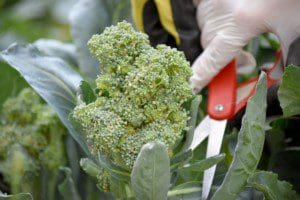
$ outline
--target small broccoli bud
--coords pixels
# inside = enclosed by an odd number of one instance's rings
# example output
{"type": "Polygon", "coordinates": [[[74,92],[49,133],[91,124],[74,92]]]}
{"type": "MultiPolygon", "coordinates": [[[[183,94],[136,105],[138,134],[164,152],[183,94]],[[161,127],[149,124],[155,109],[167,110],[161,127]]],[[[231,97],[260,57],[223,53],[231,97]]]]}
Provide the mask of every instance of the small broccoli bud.
{"type": "Polygon", "coordinates": [[[92,54],[108,69],[124,73],[131,70],[133,66],[132,65],[136,57],[140,55],[144,51],[150,48],[148,37],[147,35],[140,32],[136,32],[131,25],[123,21],[116,26],[112,26],[105,29],[101,35],[95,35],[89,40],[88,45],[92,54]]]}
{"type": "Polygon", "coordinates": [[[0,171],[11,187],[14,192],[30,191],[29,187],[27,191],[22,189],[21,185],[27,184],[23,180],[32,181],[32,180],[24,178],[30,174],[33,176],[39,177],[42,168],[50,171],[57,170],[60,165],[64,165],[65,161],[63,137],[66,131],[53,110],[43,102],[41,98],[31,89],[27,88],[28,89],[23,89],[17,97],[7,99],[3,106],[3,112],[1,116],[0,133],[0,158],[1,166],[0,171]]]}
{"type": "Polygon", "coordinates": [[[183,104],[192,98],[192,92],[189,86],[189,78],[192,73],[189,63],[185,58],[183,53],[164,45],[158,45],[156,49],[150,46],[150,42],[145,34],[135,31],[129,23],[122,22],[114,26],[106,28],[101,35],[94,35],[88,43],[91,51],[99,60],[103,64],[104,70],[96,80],[97,89],[99,92],[97,100],[87,105],[77,106],[74,111],[74,117],[83,127],[91,147],[91,152],[96,154],[99,152],[109,158],[114,164],[130,171],[141,148],[145,143],[158,141],[165,143],[171,153],[183,136],[183,132],[187,129],[188,113],[183,107],[183,104]]]}
{"type": "Polygon", "coordinates": [[[102,168],[101,168],[98,175],[97,176],[97,181],[98,179],[97,186],[98,187],[103,191],[106,192],[110,192],[110,183],[111,177],[110,173],[106,170],[102,168]]]}
{"type": "Polygon", "coordinates": [[[17,99],[11,98],[4,102],[3,109],[3,113],[8,124],[9,123],[17,123],[21,125],[26,125],[24,124],[32,123],[36,118],[37,111],[40,109],[40,100],[38,96],[30,89],[24,89],[19,95],[17,99]]]}

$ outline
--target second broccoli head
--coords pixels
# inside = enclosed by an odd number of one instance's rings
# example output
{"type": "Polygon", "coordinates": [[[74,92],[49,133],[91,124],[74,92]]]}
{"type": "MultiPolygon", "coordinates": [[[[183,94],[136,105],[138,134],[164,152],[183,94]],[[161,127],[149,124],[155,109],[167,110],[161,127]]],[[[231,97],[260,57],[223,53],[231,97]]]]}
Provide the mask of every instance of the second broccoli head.
{"type": "Polygon", "coordinates": [[[113,163],[126,169],[131,170],[135,160],[142,146],[148,142],[159,141],[164,143],[169,149],[170,154],[183,136],[183,131],[187,129],[188,113],[183,107],[183,104],[192,98],[192,92],[189,86],[188,80],[192,73],[189,62],[185,58],[183,53],[164,45],[159,45],[155,48],[151,47],[147,35],[140,32],[135,31],[129,23],[122,21],[115,26],[107,27],[101,35],[94,35],[88,43],[92,54],[102,63],[102,72],[96,80],[98,96],[96,101],[87,105],[83,104],[76,107],[74,111],[74,117],[83,127],[89,141],[92,153],[96,154],[99,152],[109,158],[113,163]]]}
{"type": "MultiPolygon", "coordinates": [[[[63,138],[66,132],[66,130],[60,122],[54,111],[47,105],[42,100],[32,89],[26,88],[20,92],[18,96],[7,99],[3,105],[0,119],[0,171],[9,185],[12,194],[17,194],[21,192],[30,192],[36,199],[41,197],[39,185],[42,176],[50,172],[54,174],[58,173],[59,166],[64,165],[66,161],[64,149],[64,142],[63,138]]],[[[46,188],[51,188],[50,181],[46,188]]]]}

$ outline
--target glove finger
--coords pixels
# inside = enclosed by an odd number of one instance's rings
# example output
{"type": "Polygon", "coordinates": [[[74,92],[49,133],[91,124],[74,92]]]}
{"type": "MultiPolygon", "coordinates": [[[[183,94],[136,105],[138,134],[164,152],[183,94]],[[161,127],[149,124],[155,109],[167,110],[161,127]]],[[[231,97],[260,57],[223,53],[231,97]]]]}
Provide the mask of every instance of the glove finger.
{"type": "Polygon", "coordinates": [[[205,50],[195,61],[192,66],[193,74],[190,80],[191,86],[194,92],[196,93],[203,89],[220,71],[223,68],[234,58],[238,55],[242,48],[247,42],[245,38],[232,36],[232,34],[224,34],[219,33],[209,44],[205,50]]]}
{"type": "Polygon", "coordinates": [[[241,51],[238,56],[237,59],[238,66],[237,73],[240,74],[249,74],[253,72],[257,64],[255,59],[251,53],[245,51],[241,51]]]}

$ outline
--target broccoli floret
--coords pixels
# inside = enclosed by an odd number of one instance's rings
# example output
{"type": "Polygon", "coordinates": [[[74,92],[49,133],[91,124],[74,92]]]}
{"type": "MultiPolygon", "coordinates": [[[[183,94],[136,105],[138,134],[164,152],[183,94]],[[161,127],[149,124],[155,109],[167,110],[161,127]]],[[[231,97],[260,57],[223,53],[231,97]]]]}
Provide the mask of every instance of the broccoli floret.
{"type": "Polygon", "coordinates": [[[164,45],[159,45],[155,48],[151,47],[147,35],[140,32],[135,31],[129,23],[123,21],[114,26],[106,28],[102,34],[93,36],[88,43],[91,52],[102,64],[103,70],[96,80],[98,95],[96,101],[87,105],[80,105],[75,108],[73,116],[83,127],[88,139],[92,153],[96,154],[99,152],[107,157],[116,165],[131,171],[135,160],[142,146],[148,142],[159,141],[165,143],[171,153],[187,128],[187,122],[189,118],[188,112],[183,108],[183,104],[192,98],[192,92],[189,86],[189,78],[192,74],[189,63],[185,58],[183,53],[164,45]]]}
{"type": "Polygon", "coordinates": [[[92,54],[103,64],[104,70],[109,71],[117,72],[122,74],[132,70],[133,64],[135,62],[135,58],[144,52],[151,48],[147,35],[140,32],[135,31],[131,24],[125,22],[121,22],[116,26],[107,27],[101,35],[95,35],[88,41],[88,45],[92,54]]]}
{"type": "Polygon", "coordinates": [[[24,188],[22,185],[30,184],[33,179],[26,179],[29,175],[38,177],[42,169],[53,171],[57,170],[60,165],[64,165],[65,161],[63,137],[66,131],[53,110],[46,104],[42,100],[32,89],[27,88],[22,90],[18,96],[13,98],[9,98],[3,105],[0,126],[0,171],[6,180],[10,185],[13,193],[24,192],[24,188]],[[25,178],[28,182],[24,182],[25,178]]]}

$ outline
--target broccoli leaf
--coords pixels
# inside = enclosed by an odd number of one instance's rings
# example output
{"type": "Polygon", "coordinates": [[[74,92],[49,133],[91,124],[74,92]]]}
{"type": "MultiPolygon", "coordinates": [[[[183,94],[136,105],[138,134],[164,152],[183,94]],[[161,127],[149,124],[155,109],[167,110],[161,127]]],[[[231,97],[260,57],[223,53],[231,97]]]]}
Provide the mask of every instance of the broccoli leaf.
{"type": "Polygon", "coordinates": [[[111,177],[111,192],[113,195],[115,200],[116,199],[133,200],[135,200],[134,195],[130,187],[127,182],[121,181],[113,177],[111,177]]]}
{"type": "Polygon", "coordinates": [[[284,116],[287,117],[300,114],[300,92],[299,88],[300,82],[299,76],[300,78],[300,67],[294,66],[288,66],[285,70],[282,81],[282,83],[280,87],[278,93],[278,97],[280,102],[281,108],[282,106],[284,116]]]}
{"type": "Polygon", "coordinates": [[[5,63],[1,61],[1,56],[0,59],[0,92],[1,90],[0,97],[0,111],[2,106],[2,105],[7,98],[12,96],[16,96],[20,91],[22,89],[27,86],[26,82],[25,81],[16,70],[12,68],[8,65],[5,63]]]}
{"type": "Polygon", "coordinates": [[[99,64],[96,59],[93,58],[90,54],[87,45],[88,41],[92,35],[97,33],[100,31],[102,32],[104,27],[109,25],[108,20],[108,14],[104,8],[102,1],[96,0],[80,0],[75,4],[70,13],[70,18],[71,31],[77,51],[78,58],[79,64],[80,69],[88,75],[94,78],[100,72],[98,68],[99,64]]]}
{"type": "Polygon", "coordinates": [[[287,199],[285,200],[292,199],[297,199],[296,196],[296,192],[292,190],[292,185],[287,182],[283,181],[279,181],[278,178],[277,174],[271,172],[261,171],[260,171],[255,173],[248,179],[248,183],[252,184],[255,189],[262,192],[267,200],[278,200],[287,199]]]}
{"type": "Polygon", "coordinates": [[[187,150],[191,148],[191,145],[193,140],[195,127],[196,127],[197,119],[197,117],[199,106],[202,100],[202,96],[197,95],[193,100],[191,103],[190,112],[190,117],[191,117],[189,121],[188,120],[188,125],[189,129],[187,133],[187,138],[185,142],[184,150],[187,150]]]}
{"type": "Polygon", "coordinates": [[[114,164],[107,158],[99,153],[98,156],[98,162],[99,166],[109,171],[110,175],[116,179],[117,180],[128,182],[130,181],[130,172],[121,167],[114,164]]]}
{"type": "Polygon", "coordinates": [[[71,171],[69,168],[65,167],[62,167],[59,169],[65,173],[65,178],[63,182],[58,186],[58,190],[65,200],[79,200],[81,199],[76,189],[74,182],[72,178],[71,171]]]}
{"type": "Polygon", "coordinates": [[[171,170],[175,170],[176,169],[180,166],[188,162],[188,161],[192,159],[193,155],[193,154],[192,150],[188,150],[188,151],[183,152],[176,155],[171,159],[171,170]]]}
{"type": "Polygon", "coordinates": [[[16,44],[12,44],[9,48],[0,54],[5,61],[18,71],[24,78],[47,103],[51,106],[63,123],[66,126],[73,137],[81,146],[87,155],[90,155],[89,151],[82,134],[75,130],[68,120],[68,116],[75,106],[77,101],[76,96],[77,89],[82,79],[80,75],[74,71],[62,59],[46,56],[41,53],[32,45],[24,46],[16,44]]]}
{"type": "Polygon", "coordinates": [[[50,56],[62,58],[62,59],[75,66],[77,66],[78,59],[76,53],[76,49],[74,45],[69,43],[63,43],[59,41],[51,39],[40,39],[36,41],[32,44],[35,46],[42,52],[50,56]]]}
{"type": "Polygon", "coordinates": [[[222,161],[225,157],[225,154],[219,154],[221,155],[214,156],[188,165],[178,169],[180,170],[178,171],[191,171],[202,172],[207,169],[208,169],[216,164],[217,164],[222,161]]]}
{"type": "Polygon", "coordinates": [[[96,100],[96,96],[94,92],[88,82],[84,81],[81,81],[80,86],[80,90],[79,92],[83,101],[87,104],[94,102],[96,100]]]}
{"type": "Polygon", "coordinates": [[[168,199],[173,199],[171,200],[180,199],[189,199],[189,197],[194,200],[195,199],[200,199],[202,188],[201,189],[202,183],[197,181],[192,181],[194,182],[189,182],[181,184],[173,188],[168,193],[168,199]]]}
{"type": "Polygon", "coordinates": [[[141,150],[134,164],[131,177],[131,183],[137,199],[146,200],[155,200],[159,199],[160,200],[167,199],[167,195],[170,182],[170,162],[168,154],[167,149],[164,144],[160,143],[149,143],[144,145],[141,150]]]}
{"type": "Polygon", "coordinates": [[[3,194],[0,190],[0,200],[33,200],[33,198],[31,194],[29,193],[21,193],[13,195],[9,195],[3,194]]]}
{"type": "Polygon", "coordinates": [[[228,200],[232,199],[236,199],[239,194],[243,190],[247,183],[247,179],[254,173],[256,169],[262,153],[265,137],[265,132],[266,108],[266,98],[267,92],[266,81],[266,77],[265,73],[262,73],[257,84],[256,91],[253,97],[250,98],[248,102],[245,115],[242,121],[242,127],[239,133],[238,142],[235,151],[233,161],[224,179],[222,184],[211,199],[215,200],[224,199],[228,200]]]}

